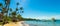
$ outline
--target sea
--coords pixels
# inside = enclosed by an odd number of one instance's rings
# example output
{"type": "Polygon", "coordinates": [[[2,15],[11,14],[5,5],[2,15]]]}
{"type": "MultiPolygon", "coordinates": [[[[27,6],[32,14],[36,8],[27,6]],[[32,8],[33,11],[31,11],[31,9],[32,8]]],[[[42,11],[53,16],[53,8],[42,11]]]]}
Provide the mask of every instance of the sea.
{"type": "Polygon", "coordinates": [[[26,24],[29,24],[29,26],[60,26],[60,20],[56,20],[56,22],[51,22],[53,21],[48,22],[38,21],[25,21],[26,24]]]}

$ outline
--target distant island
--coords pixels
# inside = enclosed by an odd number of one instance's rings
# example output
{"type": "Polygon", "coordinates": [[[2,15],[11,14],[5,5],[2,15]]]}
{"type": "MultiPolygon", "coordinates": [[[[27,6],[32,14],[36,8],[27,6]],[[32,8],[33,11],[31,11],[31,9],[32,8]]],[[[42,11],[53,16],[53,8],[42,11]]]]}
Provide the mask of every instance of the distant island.
{"type": "Polygon", "coordinates": [[[23,18],[25,22],[26,21],[37,21],[46,22],[50,22],[55,21],[53,22],[59,21],[60,21],[60,20],[55,19],[53,18],[49,20],[47,20],[41,19],[43,20],[37,19],[27,18],[23,18]]]}

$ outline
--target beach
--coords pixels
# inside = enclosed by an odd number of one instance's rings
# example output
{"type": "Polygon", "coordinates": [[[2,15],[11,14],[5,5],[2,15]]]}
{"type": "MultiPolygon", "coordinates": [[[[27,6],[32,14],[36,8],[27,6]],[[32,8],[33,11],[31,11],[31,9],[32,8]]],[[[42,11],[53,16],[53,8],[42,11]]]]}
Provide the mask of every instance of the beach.
{"type": "MultiPolygon", "coordinates": [[[[46,22],[36,21],[21,21],[19,22],[11,22],[4,25],[5,26],[60,26],[60,21],[58,21],[54,23],[50,22],[46,22]]],[[[0,26],[1,26],[1,25],[0,24],[0,26]]]]}
{"type": "Polygon", "coordinates": [[[24,21],[19,21],[21,22],[11,22],[4,25],[5,26],[29,26],[29,25],[24,23],[24,21]]]}

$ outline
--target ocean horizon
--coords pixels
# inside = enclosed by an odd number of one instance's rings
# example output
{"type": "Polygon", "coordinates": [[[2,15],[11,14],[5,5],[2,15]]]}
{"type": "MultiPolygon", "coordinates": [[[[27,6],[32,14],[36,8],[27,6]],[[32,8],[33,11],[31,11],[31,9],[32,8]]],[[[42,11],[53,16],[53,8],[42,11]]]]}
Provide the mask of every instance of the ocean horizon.
{"type": "Polygon", "coordinates": [[[60,20],[56,20],[56,22],[51,22],[53,21],[48,22],[38,21],[25,21],[25,23],[30,25],[31,26],[60,26],[60,20]]]}

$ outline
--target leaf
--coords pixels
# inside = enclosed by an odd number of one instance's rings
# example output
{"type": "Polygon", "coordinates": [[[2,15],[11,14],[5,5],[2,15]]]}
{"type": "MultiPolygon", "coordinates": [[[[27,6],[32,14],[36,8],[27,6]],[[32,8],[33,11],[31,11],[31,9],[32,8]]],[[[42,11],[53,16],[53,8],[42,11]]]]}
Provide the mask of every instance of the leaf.
{"type": "Polygon", "coordinates": [[[23,10],[23,7],[20,7],[20,10],[23,10]]]}
{"type": "Polygon", "coordinates": [[[11,11],[12,11],[11,7],[10,10],[11,11]]]}
{"type": "Polygon", "coordinates": [[[21,12],[24,13],[24,11],[21,12]]]}
{"type": "Polygon", "coordinates": [[[2,6],[2,3],[0,3],[0,6],[2,6]]]}
{"type": "Polygon", "coordinates": [[[16,15],[16,11],[15,11],[11,13],[13,14],[11,15],[16,15]]]}
{"type": "Polygon", "coordinates": [[[18,8],[16,8],[16,11],[18,11],[18,8]]]}
{"type": "Polygon", "coordinates": [[[18,5],[19,5],[18,1],[17,4],[18,5]]]}

